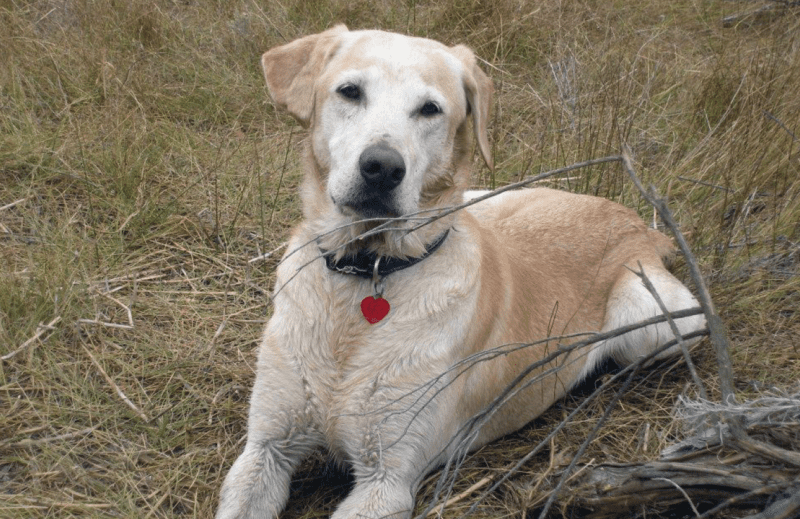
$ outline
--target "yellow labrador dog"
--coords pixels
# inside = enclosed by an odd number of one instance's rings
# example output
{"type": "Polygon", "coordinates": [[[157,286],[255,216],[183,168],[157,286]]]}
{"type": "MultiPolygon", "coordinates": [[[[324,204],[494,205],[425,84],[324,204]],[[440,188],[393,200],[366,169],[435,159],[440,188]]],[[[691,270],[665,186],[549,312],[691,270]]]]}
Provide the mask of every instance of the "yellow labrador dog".
{"type": "MultiPolygon", "coordinates": [[[[531,383],[500,408],[478,432],[463,427],[528,366],[559,349],[558,340],[490,355],[484,353],[504,345],[533,342],[550,336],[609,330],[660,314],[658,305],[631,270],[639,261],[671,311],[698,306],[689,291],[665,269],[661,259],[673,252],[669,239],[646,226],[633,211],[608,200],[547,189],[511,191],[421,226],[421,218],[438,215],[465,199],[472,158],[471,125],[482,158],[491,166],[487,128],[493,89],[469,48],[379,31],[351,31],[341,26],[269,50],[261,60],[271,98],[309,129],[307,169],[302,192],[304,220],[294,231],[287,253],[277,272],[273,315],[265,329],[251,401],[246,447],[224,480],[217,519],[278,517],[285,504],[293,471],[313,449],[323,447],[352,470],[356,485],[332,516],[338,518],[409,517],[421,477],[460,448],[476,448],[531,421],[610,356],[625,364],[637,360],[673,337],[666,324],[657,324],[559,357],[531,374],[531,383]]],[[[677,321],[683,334],[705,326],[702,316],[677,321]]]]}

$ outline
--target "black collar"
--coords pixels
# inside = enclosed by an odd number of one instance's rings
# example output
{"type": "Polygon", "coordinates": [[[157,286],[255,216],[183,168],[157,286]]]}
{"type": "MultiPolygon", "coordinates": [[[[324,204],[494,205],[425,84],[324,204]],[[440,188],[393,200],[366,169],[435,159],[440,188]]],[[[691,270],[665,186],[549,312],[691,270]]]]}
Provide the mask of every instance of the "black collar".
{"type": "MultiPolygon", "coordinates": [[[[328,268],[339,273],[354,275],[369,279],[373,278],[374,265],[378,259],[378,255],[370,252],[359,252],[354,256],[345,256],[337,262],[334,261],[334,253],[328,253],[322,250],[328,268]]],[[[383,277],[387,275],[410,267],[420,262],[432,254],[442,245],[449,233],[449,229],[428,247],[423,255],[415,258],[401,259],[394,257],[382,257],[378,267],[378,276],[383,277]]]]}

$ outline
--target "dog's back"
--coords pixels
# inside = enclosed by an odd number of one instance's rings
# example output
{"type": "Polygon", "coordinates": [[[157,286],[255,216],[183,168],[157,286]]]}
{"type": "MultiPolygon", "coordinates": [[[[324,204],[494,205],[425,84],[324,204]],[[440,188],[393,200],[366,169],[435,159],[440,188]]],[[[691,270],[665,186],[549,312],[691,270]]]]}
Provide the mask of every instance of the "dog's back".
{"type": "MultiPolygon", "coordinates": [[[[469,207],[469,211],[481,230],[483,256],[481,262],[482,278],[493,281],[483,287],[477,315],[489,322],[496,335],[489,340],[492,346],[533,342],[550,337],[550,342],[532,345],[475,367],[464,387],[476,413],[522,370],[557,350],[561,346],[577,341],[573,334],[586,334],[609,330],[662,314],[656,302],[632,271],[642,266],[671,311],[698,306],[692,294],[666,270],[662,260],[673,255],[673,246],[666,236],[647,227],[633,210],[604,199],[544,188],[510,191],[469,207]]],[[[485,428],[476,445],[516,429],[564,395],[572,386],[594,370],[604,358],[614,357],[624,365],[645,356],[673,336],[665,323],[565,355],[536,371],[557,370],[552,376],[544,377],[497,414],[485,428]]],[[[702,316],[678,320],[684,334],[704,326],[702,316]]],[[[479,342],[473,345],[475,352],[490,345],[479,342]]]]}

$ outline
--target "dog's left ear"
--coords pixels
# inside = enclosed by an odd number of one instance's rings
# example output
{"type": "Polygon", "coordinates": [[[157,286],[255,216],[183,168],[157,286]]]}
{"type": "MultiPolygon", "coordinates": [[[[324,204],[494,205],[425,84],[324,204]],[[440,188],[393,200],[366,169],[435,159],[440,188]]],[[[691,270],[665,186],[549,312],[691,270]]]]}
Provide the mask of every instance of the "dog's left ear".
{"type": "Polygon", "coordinates": [[[282,46],[273,48],[263,54],[261,61],[269,92],[277,105],[288,110],[303,126],[308,126],[313,112],[314,100],[314,88],[316,81],[333,55],[341,40],[340,36],[349,30],[343,25],[338,25],[321,33],[301,38],[282,46]]]}
{"type": "Polygon", "coordinates": [[[473,121],[474,134],[482,157],[489,168],[493,170],[493,161],[489,144],[487,127],[490,116],[493,92],[493,84],[491,80],[478,66],[474,54],[467,46],[458,45],[450,49],[463,63],[465,72],[463,82],[473,121]]]}

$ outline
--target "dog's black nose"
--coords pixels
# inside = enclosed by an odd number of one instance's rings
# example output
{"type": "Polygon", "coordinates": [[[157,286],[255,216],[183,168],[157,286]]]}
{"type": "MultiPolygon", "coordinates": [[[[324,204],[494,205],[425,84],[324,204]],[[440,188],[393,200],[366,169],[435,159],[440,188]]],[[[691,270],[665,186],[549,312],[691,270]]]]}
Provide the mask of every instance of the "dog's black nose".
{"type": "Polygon", "coordinates": [[[367,147],[362,153],[359,160],[360,173],[369,188],[388,191],[393,189],[399,185],[405,176],[405,165],[402,156],[395,150],[384,143],[379,143],[367,147]]]}

